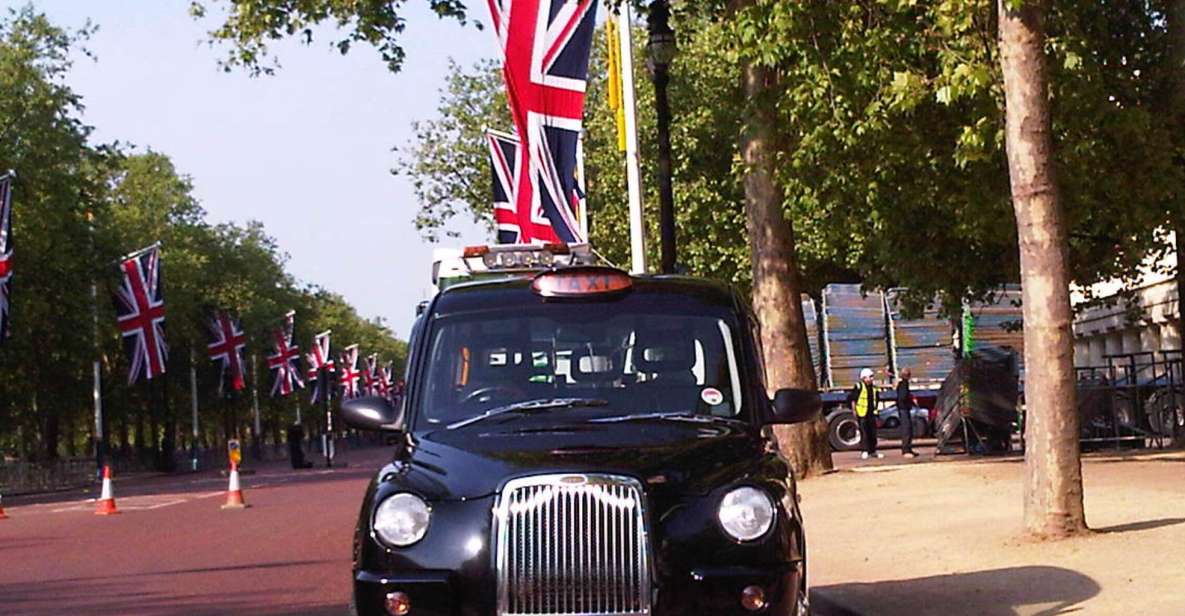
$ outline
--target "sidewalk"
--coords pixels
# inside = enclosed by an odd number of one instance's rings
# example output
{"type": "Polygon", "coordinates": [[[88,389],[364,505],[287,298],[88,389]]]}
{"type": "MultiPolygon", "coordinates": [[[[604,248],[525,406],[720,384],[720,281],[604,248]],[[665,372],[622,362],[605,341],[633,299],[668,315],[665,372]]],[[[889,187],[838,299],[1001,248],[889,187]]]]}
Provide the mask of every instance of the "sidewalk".
{"type": "Polygon", "coordinates": [[[1088,536],[1054,543],[1035,543],[1021,538],[1023,462],[1014,458],[936,464],[922,463],[858,467],[800,483],[807,529],[813,599],[821,615],[860,614],[865,615],[968,614],[988,616],[1075,614],[1185,615],[1185,455],[1183,451],[1086,457],[1084,465],[1087,520],[1095,532],[1088,536]]]}
{"type": "MultiPolygon", "coordinates": [[[[225,483],[228,462],[220,461],[222,463],[204,467],[196,471],[182,469],[172,473],[145,471],[123,474],[116,473],[113,479],[117,497],[135,496],[156,493],[165,486],[185,485],[194,490],[225,483]]],[[[5,507],[66,502],[86,498],[93,498],[100,492],[101,484],[97,481],[84,485],[53,490],[15,494],[0,492],[5,507]]],[[[287,459],[253,460],[248,452],[241,466],[244,476],[263,475],[292,472],[299,473],[326,469],[324,456],[314,451],[306,454],[307,460],[313,463],[313,468],[293,471],[287,459]]],[[[359,447],[340,448],[337,453],[337,468],[344,468],[355,459],[366,459],[372,451],[387,451],[383,446],[363,446],[359,447]]]]}

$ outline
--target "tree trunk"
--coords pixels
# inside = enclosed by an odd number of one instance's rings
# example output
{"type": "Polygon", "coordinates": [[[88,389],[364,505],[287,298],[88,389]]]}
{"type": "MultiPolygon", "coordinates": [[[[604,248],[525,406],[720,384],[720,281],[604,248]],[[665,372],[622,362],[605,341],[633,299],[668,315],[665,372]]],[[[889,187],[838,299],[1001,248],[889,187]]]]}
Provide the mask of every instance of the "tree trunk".
{"type": "MultiPolygon", "coordinates": [[[[748,231],[750,237],[753,280],[753,307],[760,324],[769,393],[781,388],[816,389],[817,383],[811,363],[801,302],[801,286],[796,257],[793,228],[783,210],[784,194],[774,176],[776,127],[772,102],[768,101],[775,72],[763,67],[751,65],[744,67],[743,83],[747,99],[753,101],[744,121],[740,144],[745,169],[744,184],[748,231]]],[[[820,415],[807,423],[775,427],[780,449],[789,460],[796,476],[802,478],[833,469],[825,422],[820,415]]]]}
{"type": "MultiPolygon", "coordinates": [[[[1167,16],[1169,51],[1168,56],[1171,90],[1169,98],[1168,127],[1170,134],[1175,136],[1174,145],[1177,150],[1176,165],[1185,167],[1185,95],[1185,0],[1171,0],[1168,5],[1167,16]]],[[[1185,332],[1185,267],[1182,267],[1182,247],[1185,243],[1185,195],[1178,194],[1173,207],[1169,212],[1170,220],[1175,232],[1177,311],[1177,322],[1178,332],[1185,332]]],[[[1179,435],[1174,439],[1173,446],[1178,448],[1185,447],[1185,435],[1179,435]]]]}
{"type": "Polygon", "coordinates": [[[1000,0],[1000,52],[1006,99],[1006,143],[1012,196],[1018,229],[1023,301],[1026,379],[1026,443],[1024,501],[1024,521],[1027,532],[1039,538],[1059,538],[1086,531],[1079,445],[1079,426],[1074,375],[1066,232],[1055,175],[1047,76],[1045,64],[1043,23],[1048,5],[1044,0],[1025,0],[1021,9],[1008,9],[1010,0],[1000,0]]]}

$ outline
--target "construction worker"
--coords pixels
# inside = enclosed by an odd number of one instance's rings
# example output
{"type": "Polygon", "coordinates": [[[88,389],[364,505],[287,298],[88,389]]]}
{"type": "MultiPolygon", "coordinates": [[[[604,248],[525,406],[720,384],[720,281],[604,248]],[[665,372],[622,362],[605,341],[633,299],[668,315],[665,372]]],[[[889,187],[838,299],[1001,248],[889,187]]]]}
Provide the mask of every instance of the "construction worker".
{"type": "Polygon", "coordinates": [[[884,458],[883,454],[877,452],[877,428],[876,419],[878,414],[877,403],[877,388],[874,381],[875,375],[873,369],[865,368],[860,372],[860,381],[849,391],[848,402],[852,404],[861,427],[861,432],[864,448],[861,458],[866,460],[870,458],[884,458]]]}

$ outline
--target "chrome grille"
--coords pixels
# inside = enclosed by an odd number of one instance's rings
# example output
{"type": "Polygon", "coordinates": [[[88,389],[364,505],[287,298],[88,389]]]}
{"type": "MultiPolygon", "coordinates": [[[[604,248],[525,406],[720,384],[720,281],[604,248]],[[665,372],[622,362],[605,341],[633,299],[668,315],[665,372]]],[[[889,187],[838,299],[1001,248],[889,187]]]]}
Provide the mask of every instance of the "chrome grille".
{"type": "Polygon", "coordinates": [[[511,481],[503,491],[496,509],[497,534],[498,614],[505,616],[564,615],[596,616],[605,615],[641,616],[650,614],[650,571],[648,538],[645,525],[645,505],[641,483],[631,478],[605,475],[566,474],[531,477],[511,481]]]}

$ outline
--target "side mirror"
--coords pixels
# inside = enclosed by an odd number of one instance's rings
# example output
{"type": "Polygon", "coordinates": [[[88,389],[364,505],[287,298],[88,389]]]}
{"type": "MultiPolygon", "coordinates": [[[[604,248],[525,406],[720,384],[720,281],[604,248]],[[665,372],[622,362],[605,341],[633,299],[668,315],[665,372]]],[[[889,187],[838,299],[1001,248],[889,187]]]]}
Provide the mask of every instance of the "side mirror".
{"type": "Polygon", "coordinates": [[[775,424],[791,424],[805,422],[815,417],[821,412],[822,404],[821,398],[816,390],[789,389],[781,389],[776,392],[772,402],[772,416],[768,423],[775,424]]]}
{"type": "Polygon", "coordinates": [[[349,427],[361,430],[394,432],[403,430],[402,412],[387,399],[379,396],[366,396],[343,401],[341,407],[341,416],[343,420],[349,427]]]}

